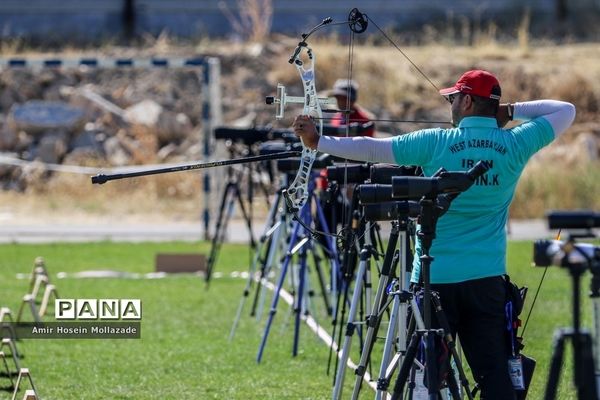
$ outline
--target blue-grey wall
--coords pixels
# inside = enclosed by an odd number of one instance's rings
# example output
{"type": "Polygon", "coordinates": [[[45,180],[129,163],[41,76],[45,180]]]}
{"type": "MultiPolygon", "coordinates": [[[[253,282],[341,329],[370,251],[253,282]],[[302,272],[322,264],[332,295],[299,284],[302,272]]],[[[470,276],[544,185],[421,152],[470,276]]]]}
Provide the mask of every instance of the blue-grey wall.
{"type": "MultiPolygon", "coordinates": [[[[465,16],[484,20],[509,15],[521,15],[525,8],[530,9],[534,16],[551,17],[555,15],[557,0],[365,0],[359,1],[337,0],[273,0],[273,12],[272,31],[296,35],[330,15],[336,22],[345,20],[350,9],[355,6],[373,18],[379,25],[386,26],[393,24],[399,27],[407,27],[444,20],[450,15],[456,17],[465,16]]],[[[60,38],[73,41],[116,36],[122,34],[124,0],[0,0],[0,37],[15,37],[60,38]]],[[[235,16],[239,12],[238,5],[244,1],[234,0],[133,0],[136,18],[135,23],[137,33],[147,32],[155,35],[166,29],[177,36],[194,37],[205,35],[227,35],[233,32],[230,22],[225,16],[219,3],[225,4],[235,16]]],[[[600,7],[600,0],[564,0],[570,10],[592,9],[597,11],[600,7]]]]}

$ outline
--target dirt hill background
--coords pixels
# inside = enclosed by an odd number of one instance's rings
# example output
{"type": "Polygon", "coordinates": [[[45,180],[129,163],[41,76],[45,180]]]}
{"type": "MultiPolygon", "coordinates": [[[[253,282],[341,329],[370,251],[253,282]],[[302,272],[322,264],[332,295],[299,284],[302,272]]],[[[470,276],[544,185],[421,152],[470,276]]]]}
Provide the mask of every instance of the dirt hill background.
{"type": "MultiPolygon", "coordinates": [[[[200,86],[195,72],[175,69],[157,70],[25,70],[0,71],[0,151],[21,159],[106,168],[113,166],[170,162],[187,163],[201,159],[201,119],[200,86]],[[82,112],[82,117],[68,127],[38,130],[24,125],[15,117],[15,109],[34,100],[60,102],[82,112]],[[130,116],[125,119],[83,96],[84,91],[94,92],[130,116]]],[[[511,211],[512,218],[541,217],[547,209],[600,208],[599,160],[600,124],[597,117],[600,98],[600,44],[594,43],[558,45],[523,41],[504,46],[492,40],[482,40],[469,46],[441,43],[402,47],[404,51],[438,88],[450,85],[467,69],[482,68],[494,72],[502,81],[503,103],[542,98],[553,98],[573,102],[577,108],[577,119],[566,135],[536,155],[525,172],[511,211]]],[[[179,173],[111,182],[103,186],[91,185],[88,175],[48,172],[40,164],[26,167],[0,165],[0,218],[13,221],[49,218],[53,220],[86,219],[199,220],[204,202],[199,173],[179,173]]],[[[266,45],[202,42],[193,46],[180,46],[163,37],[143,48],[101,48],[102,56],[131,56],[136,57],[214,55],[221,60],[223,117],[224,125],[289,127],[291,120],[275,122],[273,106],[264,105],[264,96],[274,94],[278,82],[286,85],[292,94],[301,94],[300,80],[295,69],[287,61],[298,39],[277,36],[266,45]]],[[[352,66],[353,78],[360,84],[359,102],[381,119],[449,120],[449,107],[436,91],[397,50],[383,44],[368,42],[355,46],[352,66]]],[[[317,59],[317,88],[325,92],[336,79],[348,77],[348,49],[341,39],[329,38],[312,42],[317,59]]],[[[381,135],[392,135],[432,125],[377,122],[377,128],[381,135]]],[[[65,49],[60,57],[79,57],[90,54],[90,50],[65,49]]],[[[29,56],[43,57],[49,55],[29,52],[29,56]]],[[[291,118],[297,111],[290,109],[286,114],[291,118]]],[[[4,49],[4,58],[14,54],[4,49]]]]}

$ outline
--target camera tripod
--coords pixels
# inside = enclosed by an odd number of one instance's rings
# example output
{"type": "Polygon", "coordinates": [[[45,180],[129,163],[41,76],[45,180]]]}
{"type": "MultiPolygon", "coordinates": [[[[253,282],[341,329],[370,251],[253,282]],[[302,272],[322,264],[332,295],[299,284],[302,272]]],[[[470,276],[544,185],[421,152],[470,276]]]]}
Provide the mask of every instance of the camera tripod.
{"type": "Polygon", "coordinates": [[[283,245],[282,241],[287,235],[288,223],[288,219],[284,209],[282,191],[287,185],[285,185],[278,190],[274,201],[269,212],[263,233],[260,238],[253,260],[250,266],[249,273],[230,333],[229,340],[232,340],[243,310],[244,305],[251,292],[254,281],[256,281],[256,290],[254,294],[253,299],[250,316],[256,316],[260,320],[260,312],[257,316],[257,308],[259,301],[259,297],[263,302],[265,293],[263,285],[263,280],[269,275],[272,270],[275,258],[281,250],[283,245]]]}
{"type": "MultiPolygon", "coordinates": [[[[560,328],[555,333],[549,374],[544,396],[545,400],[555,400],[563,363],[565,343],[569,340],[573,347],[574,373],[574,384],[577,390],[578,400],[598,400],[598,391],[595,373],[595,367],[593,355],[593,340],[590,333],[581,329],[580,324],[580,281],[583,274],[588,268],[587,263],[568,263],[568,253],[563,260],[563,265],[569,270],[572,280],[572,296],[573,328],[560,328]]],[[[600,283],[595,271],[591,270],[594,274],[592,281],[592,297],[597,298],[599,294],[600,283]]]]}
{"type": "MultiPolygon", "coordinates": [[[[404,251],[401,257],[396,256],[396,263],[384,263],[372,313],[367,319],[368,328],[359,364],[355,372],[356,376],[352,399],[357,399],[359,394],[366,369],[383,314],[392,303],[389,324],[379,373],[376,398],[380,399],[385,398],[392,376],[400,363],[401,365],[392,394],[393,399],[403,399],[405,385],[410,377],[409,393],[410,399],[416,386],[414,369],[417,352],[423,340],[426,344],[424,367],[428,381],[427,385],[430,399],[437,399],[441,390],[438,380],[437,362],[435,351],[437,347],[436,340],[443,340],[454,358],[461,382],[471,399],[468,383],[445,317],[437,296],[429,287],[428,268],[432,258],[427,254],[434,232],[434,225],[430,229],[424,217],[433,206],[434,200],[424,198],[421,202],[421,228],[419,233],[423,246],[422,266],[423,278],[426,287],[420,297],[422,307],[418,306],[415,296],[407,290],[407,282],[405,273],[406,255],[404,251]],[[405,327],[408,303],[411,305],[412,318],[407,331],[405,327]],[[432,329],[431,309],[432,305],[438,323],[442,328],[432,329]],[[398,280],[395,277],[395,266],[398,260],[403,260],[398,280]],[[397,354],[391,358],[392,347],[398,345],[397,354]],[[410,343],[406,347],[407,337],[411,337],[410,343]],[[423,310],[422,318],[419,309],[423,310]]],[[[407,228],[408,220],[405,216],[393,224],[389,244],[395,246],[401,229],[403,233],[407,228]]],[[[453,398],[460,399],[460,394],[453,374],[448,374],[447,383],[453,398]]],[[[392,255],[388,252],[386,259],[392,255]]]]}
{"type": "MultiPolygon", "coordinates": [[[[296,356],[298,352],[299,336],[299,330],[302,316],[309,314],[308,305],[309,286],[308,271],[308,256],[309,250],[315,257],[316,245],[324,245],[312,237],[312,233],[307,229],[316,217],[327,235],[328,233],[328,226],[320,204],[315,194],[314,176],[310,181],[308,187],[308,199],[305,205],[301,208],[297,217],[300,221],[296,219],[292,222],[291,233],[289,237],[287,251],[281,263],[281,267],[265,328],[259,348],[256,360],[260,363],[265,349],[269,333],[276,313],[281,291],[293,258],[297,255],[299,266],[297,282],[293,282],[295,273],[291,273],[292,283],[295,293],[295,299],[293,309],[295,319],[293,348],[292,355],[296,356]],[[311,211],[313,205],[316,211],[316,216],[311,211]]],[[[331,265],[331,276],[339,274],[339,264],[335,243],[331,237],[326,237],[324,253],[331,265]]],[[[322,287],[324,298],[326,299],[325,287],[319,258],[314,257],[315,267],[322,287]]],[[[329,303],[325,299],[326,307],[330,311],[329,303]]]]}
{"type": "MultiPolygon", "coordinates": [[[[334,383],[333,399],[340,398],[346,370],[346,366],[349,356],[353,336],[362,318],[357,320],[358,309],[362,304],[369,311],[371,307],[370,303],[371,293],[371,281],[370,276],[371,262],[371,258],[379,256],[376,249],[370,240],[365,240],[363,245],[359,253],[359,262],[352,297],[348,314],[341,354],[336,359],[336,373],[334,383]],[[366,300],[363,302],[363,294],[366,300]]],[[[340,315],[340,319],[344,318],[345,311],[350,284],[354,272],[350,271],[344,273],[344,281],[339,298],[344,298],[340,315]]],[[[364,229],[368,239],[371,233],[371,223],[367,223],[367,225],[364,229]]],[[[340,343],[342,331],[340,325],[340,339],[340,343]]],[[[335,324],[334,332],[331,337],[335,337],[335,324]]],[[[355,247],[354,243],[348,245],[355,247]]],[[[353,255],[356,252],[348,252],[353,255]]],[[[349,268],[347,264],[344,268],[349,268]]],[[[336,315],[334,322],[338,317],[336,315]]]]}
{"type": "MultiPolygon", "coordinates": [[[[364,319],[364,311],[370,312],[372,287],[371,280],[371,259],[374,259],[379,268],[381,250],[383,246],[379,231],[379,227],[376,222],[366,222],[358,201],[357,186],[354,186],[349,209],[346,213],[346,219],[343,229],[343,248],[340,273],[336,278],[337,286],[340,290],[336,291],[337,297],[334,302],[332,317],[333,330],[331,336],[334,340],[338,334],[337,343],[342,343],[342,323],[349,305],[348,321],[346,325],[344,345],[336,349],[335,367],[336,377],[345,371],[338,363],[345,367],[348,357],[348,349],[357,326],[362,348],[362,333],[361,326],[355,322],[357,313],[360,315],[359,321],[364,319]],[[350,301],[350,288],[354,280],[354,291],[350,301]],[[359,258],[358,271],[354,276],[359,258]],[[342,349],[342,356],[338,353],[342,349]]],[[[329,355],[327,372],[329,373],[334,349],[331,345],[329,355]]]]}
{"type": "MultiPolygon", "coordinates": [[[[408,237],[406,233],[408,226],[408,218],[403,218],[401,222],[396,221],[392,222],[392,227],[389,238],[388,243],[380,273],[378,287],[372,305],[368,310],[369,314],[366,318],[366,333],[363,332],[364,339],[360,361],[354,372],[356,377],[352,398],[357,399],[369,361],[370,355],[381,319],[390,304],[385,302],[388,297],[388,286],[395,274],[395,270],[401,258],[406,260],[407,255],[408,237]],[[401,243],[401,252],[397,250],[399,238],[401,243]]],[[[334,383],[333,398],[337,399],[341,398],[349,344],[355,325],[351,323],[354,319],[354,312],[351,304],[351,311],[349,315],[344,346],[340,362],[334,383]]],[[[401,315],[405,315],[405,308],[400,308],[398,303],[394,307],[390,316],[390,325],[395,326],[389,329],[390,333],[394,332],[386,344],[387,353],[383,357],[382,363],[387,364],[387,357],[390,353],[391,347],[395,341],[395,329],[398,321],[404,321],[401,315]]],[[[370,253],[364,249],[361,253],[361,264],[357,278],[358,285],[364,259],[370,253]]],[[[357,298],[359,293],[355,287],[353,299],[357,298]]],[[[354,299],[352,304],[356,303],[354,299]]]]}
{"type": "MultiPolygon", "coordinates": [[[[416,328],[413,333],[397,377],[392,396],[392,400],[402,399],[404,388],[409,376],[410,371],[414,364],[417,351],[422,339],[425,341],[425,367],[428,396],[430,400],[437,400],[442,388],[439,381],[440,372],[438,362],[436,358],[436,338],[443,340],[453,359],[460,378],[460,382],[468,398],[472,399],[471,391],[446,318],[437,295],[430,287],[430,268],[433,258],[429,253],[434,238],[437,219],[449,208],[449,203],[455,196],[446,197],[440,196],[425,196],[420,201],[421,210],[419,222],[421,226],[418,235],[421,242],[422,254],[420,258],[421,264],[420,278],[423,288],[422,297],[423,325],[417,324],[416,328]],[[434,311],[440,329],[433,329],[431,311],[434,311]],[[440,204],[444,204],[442,208],[438,208],[440,204]]],[[[460,399],[460,394],[455,377],[450,368],[450,372],[445,373],[445,379],[451,394],[455,400],[460,399]]],[[[414,317],[420,312],[414,301],[412,310],[414,317]]],[[[419,322],[418,317],[414,320],[419,322]]],[[[447,364],[449,368],[449,359],[447,364]]]]}
{"type": "MultiPolygon", "coordinates": [[[[215,232],[212,237],[208,260],[207,261],[207,270],[205,278],[207,285],[211,279],[221,246],[225,240],[228,225],[234,211],[236,201],[238,204],[249,233],[249,244],[251,249],[256,249],[256,240],[255,242],[252,226],[252,204],[254,195],[253,168],[252,163],[246,163],[240,171],[231,166],[227,170],[227,181],[222,192],[218,215],[216,222],[215,232]],[[247,180],[247,200],[250,208],[247,211],[244,201],[240,185],[244,178],[247,180]]],[[[236,148],[234,144],[229,143],[227,144],[231,159],[235,158],[236,152],[236,148]]],[[[261,188],[268,200],[268,191],[266,187],[261,184],[261,188]]]]}

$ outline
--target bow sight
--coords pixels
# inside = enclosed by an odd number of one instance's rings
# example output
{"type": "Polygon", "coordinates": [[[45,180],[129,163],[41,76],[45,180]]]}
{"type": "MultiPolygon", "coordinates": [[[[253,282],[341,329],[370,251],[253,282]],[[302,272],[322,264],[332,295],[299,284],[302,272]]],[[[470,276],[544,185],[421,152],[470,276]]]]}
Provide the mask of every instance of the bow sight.
{"type": "MultiPolygon", "coordinates": [[[[289,96],[284,85],[278,83],[277,88],[277,96],[268,96],[264,99],[267,105],[276,104],[276,120],[282,120],[284,116],[284,109],[287,104],[300,104],[307,105],[309,101],[307,98],[300,96],[289,96]]],[[[333,107],[337,106],[337,102],[334,98],[320,97],[317,100],[322,108],[329,107],[333,107]]]]}

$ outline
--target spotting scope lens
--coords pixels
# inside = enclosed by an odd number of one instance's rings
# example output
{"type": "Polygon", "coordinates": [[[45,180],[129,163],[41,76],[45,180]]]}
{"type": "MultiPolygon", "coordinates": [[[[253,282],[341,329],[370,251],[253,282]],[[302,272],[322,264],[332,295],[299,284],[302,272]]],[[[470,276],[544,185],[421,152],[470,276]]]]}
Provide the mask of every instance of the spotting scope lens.
{"type": "Polygon", "coordinates": [[[588,229],[600,227],[600,214],[593,211],[585,210],[581,210],[577,211],[554,211],[547,214],[548,221],[550,229],[588,229]]]}

